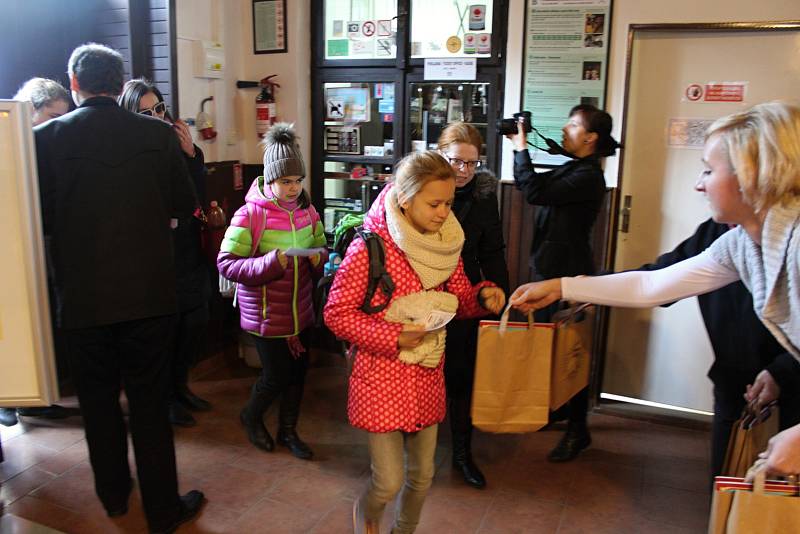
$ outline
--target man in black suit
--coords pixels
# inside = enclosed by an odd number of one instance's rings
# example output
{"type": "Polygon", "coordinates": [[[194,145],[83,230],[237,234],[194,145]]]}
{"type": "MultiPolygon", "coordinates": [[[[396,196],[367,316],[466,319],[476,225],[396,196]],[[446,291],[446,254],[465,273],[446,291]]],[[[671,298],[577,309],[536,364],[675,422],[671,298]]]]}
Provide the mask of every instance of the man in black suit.
{"type": "Polygon", "coordinates": [[[109,516],[126,514],[132,483],[127,457],[127,431],[119,401],[120,385],[124,385],[129,407],[129,421],[143,506],[151,532],[171,532],[198,512],[205,497],[196,489],[179,497],[173,437],[168,415],[167,396],[170,377],[170,343],[177,306],[174,265],[170,225],[171,219],[190,215],[197,203],[177,138],[170,126],[162,121],[120,109],[115,99],[122,89],[124,74],[122,56],[110,48],[92,43],[75,48],[68,62],[69,86],[78,109],[34,129],[35,134],[44,230],[51,247],[58,324],[62,328],[81,407],[97,493],[109,516]]]}

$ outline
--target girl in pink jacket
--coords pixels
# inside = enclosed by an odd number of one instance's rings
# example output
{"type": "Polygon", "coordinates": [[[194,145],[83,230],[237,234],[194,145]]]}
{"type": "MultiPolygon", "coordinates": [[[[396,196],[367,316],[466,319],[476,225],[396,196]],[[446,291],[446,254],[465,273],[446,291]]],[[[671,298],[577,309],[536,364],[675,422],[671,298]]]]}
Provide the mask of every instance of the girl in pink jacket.
{"type": "Polygon", "coordinates": [[[501,311],[505,300],[502,290],[487,282],[472,285],[464,272],[460,254],[465,235],[451,210],[455,192],[455,176],[449,163],[435,151],[410,154],[399,163],[393,184],[388,185],[374,202],[364,222],[364,228],[380,236],[385,252],[385,266],[395,286],[388,300],[384,292],[377,291],[369,304],[378,307],[388,304],[381,312],[369,314],[361,310],[368,284],[369,256],[362,239],[353,241],[335,277],[324,312],[326,325],[339,337],[351,342],[355,350],[354,363],[349,383],[348,416],[352,426],[367,430],[372,470],[371,480],[366,492],[354,503],[354,526],[357,532],[376,532],[385,506],[403,488],[393,533],[409,533],[415,530],[426,494],[434,473],[434,456],[438,424],[445,416],[445,393],[443,363],[445,329],[442,324],[435,330],[426,332],[422,324],[429,313],[456,312],[458,317],[473,317],[501,311]]]}
{"type": "Polygon", "coordinates": [[[253,335],[262,365],[262,374],[253,386],[249,401],[240,415],[249,440],[257,447],[267,451],[274,450],[274,442],[263,422],[263,415],[273,400],[281,396],[277,442],[286,447],[298,458],[311,459],[312,451],[298,436],[296,430],[308,359],[304,346],[307,342],[307,331],[314,321],[312,298],[314,273],[319,274],[326,255],[324,229],[301,184],[305,174],[303,160],[295,141],[295,133],[288,124],[278,123],[269,130],[265,138],[264,175],[256,178],[246,196],[246,204],[236,212],[226,232],[217,261],[219,271],[225,278],[237,282],[237,297],[243,329],[253,335]],[[286,255],[289,249],[316,249],[321,250],[305,250],[312,255],[286,255]]]}

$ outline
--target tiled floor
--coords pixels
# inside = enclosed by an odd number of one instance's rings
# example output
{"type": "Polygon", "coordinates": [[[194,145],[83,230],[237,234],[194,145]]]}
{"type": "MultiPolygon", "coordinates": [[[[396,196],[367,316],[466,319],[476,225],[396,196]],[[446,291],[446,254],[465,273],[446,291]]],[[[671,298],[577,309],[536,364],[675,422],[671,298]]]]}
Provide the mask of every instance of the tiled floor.
{"type": "MultiPolygon", "coordinates": [[[[605,415],[590,415],[593,444],[574,462],[558,465],[545,462],[544,456],[560,437],[561,428],[527,435],[477,435],[474,446],[478,464],[483,467],[490,485],[483,492],[466,487],[450,469],[448,427],[443,425],[437,455],[437,474],[425,506],[418,533],[497,534],[526,533],[648,533],[661,534],[705,532],[709,502],[706,479],[708,467],[708,433],[605,415]]],[[[366,483],[369,467],[364,433],[349,427],[345,417],[346,371],[340,364],[312,368],[309,374],[299,434],[315,449],[314,462],[295,460],[284,448],[267,454],[247,444],[237,416],[247,396],[255,372],[232,360],[195,381],[192,389],[214,403],[214,411],[198,415],[199,426],[175,432],[181,491],[201,488],[209,499],[200,517],[179,530],[184,533],[351,533],[351,503],[366,483]]],[[[6,512],[70,533],[146,532],[146,527],[136,491],[128,515],[114,520],[107,518],[95,495],[79,416],[59,422],[28,419],[13,428],[0,427],[6,461],[0,464],[0,497],[6,512]]],[[[267,416],[270,429],[275,427],[275,410],[267,416]]],[[[387,510],[383,529],[388,532],[391,510],[387,510]]]]}

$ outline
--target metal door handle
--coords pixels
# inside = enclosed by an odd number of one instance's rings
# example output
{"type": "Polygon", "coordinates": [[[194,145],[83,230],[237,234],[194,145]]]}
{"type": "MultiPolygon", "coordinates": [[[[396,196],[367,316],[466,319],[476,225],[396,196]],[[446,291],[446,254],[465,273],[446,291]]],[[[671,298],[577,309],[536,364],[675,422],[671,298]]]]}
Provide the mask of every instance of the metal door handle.
{"type": "Polygon", "coordinates": [[[630,216],[631,212],[632,196],[630,195],[626,195],[623,202],[623,206],[621,210],[621,223],[620,232],[624,233],[628,233],[629,231],[630,216]]]}

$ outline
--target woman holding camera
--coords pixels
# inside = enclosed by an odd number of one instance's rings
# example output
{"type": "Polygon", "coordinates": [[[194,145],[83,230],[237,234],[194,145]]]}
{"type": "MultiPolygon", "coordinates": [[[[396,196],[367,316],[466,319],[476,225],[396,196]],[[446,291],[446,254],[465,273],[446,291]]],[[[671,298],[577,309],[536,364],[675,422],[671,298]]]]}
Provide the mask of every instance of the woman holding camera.
{"type": "MultiPolygon", "coordinates": [[[[547,172],[536,172],[527,149],[527,138],[522,118],[518,124],[518,133],[507,136],[514,145],[514,176],[517,188],[523,192],[528,202],[538,206],[529,266],[532,268],[534,281],[566,276],[590,275],[595,272],[590,242],[592,229],[605,194],[605,181],[599,158],[614,155],[619,145],[611,135],[612,121],[611,116],[591,105],[577,105],[570,111],[568,120],[562,129],[562,148],[573,159],[547,172]]],[[[568,418],[567,432],[548,456],[548,461],[561,462],[573,460],[581,450],[589,446],[591,441],[586,422],[588,407],[588,387],[571,398],[567,406],[568,418]]],[[[536,320],[548,323],[558,304],[536,312],[536,320]]]]}

